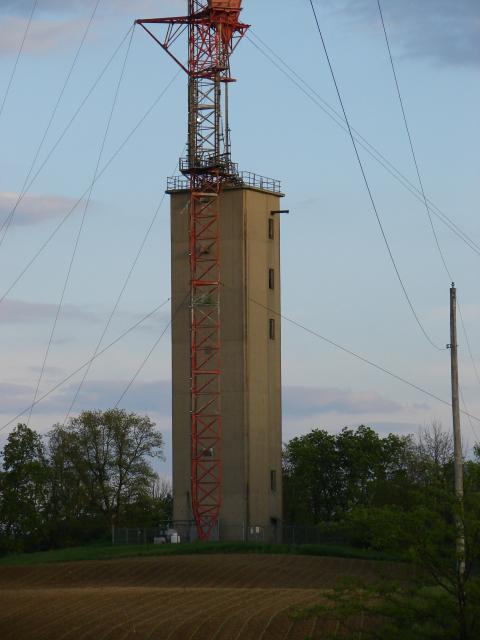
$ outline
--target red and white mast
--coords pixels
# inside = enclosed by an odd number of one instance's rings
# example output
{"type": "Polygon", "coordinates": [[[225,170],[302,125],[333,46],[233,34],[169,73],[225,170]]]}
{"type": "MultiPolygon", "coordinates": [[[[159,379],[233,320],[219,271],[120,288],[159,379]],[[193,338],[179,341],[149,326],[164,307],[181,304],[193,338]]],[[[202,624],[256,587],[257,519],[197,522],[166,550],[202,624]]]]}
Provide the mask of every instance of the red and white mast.
{"type": "Polygon", "coordinates": [[[188,0],[189,16],[135,21],[188,73],[188,136],[187,157],[180,160],[180,170],[189,179],[189,229],[191,337],[191,439],[192,509],[199,539],[208,541],[217,525],[220,513],[222,496],[222,423],[221,400],[221,327],[220,220],[219,199],[223,184],[237,180],[237,167],[232,163],[228,122],[228,84],[233,81],[230,72],[230,57],[249,26],[240,22],[241,0],[188,0]],[[188,32],[189,62],[185,65],[174,52],[174,44],[184,32],[188,32]],[[154,25],[166,25],[166,31],[161,38],[153,32],[154,25]]]}

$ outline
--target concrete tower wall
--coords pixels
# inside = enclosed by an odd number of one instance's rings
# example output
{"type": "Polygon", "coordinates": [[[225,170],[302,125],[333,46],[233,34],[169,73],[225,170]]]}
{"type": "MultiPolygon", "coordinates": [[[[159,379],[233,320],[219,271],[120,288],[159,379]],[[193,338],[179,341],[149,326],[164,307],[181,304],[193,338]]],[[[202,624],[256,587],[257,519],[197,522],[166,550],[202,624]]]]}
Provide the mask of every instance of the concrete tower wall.
{"type": "MultiPolygon", "coordinates": [[[[281,454],[281,325],[279,316],[266,309],[280,312],[280,217],[270,213],[279,209],[280,195],[252,188],[233,188],[222,191],[220,203],[221,266],[222,292],[221,296],[222,356],[221,370],[223,438],[223,493],[219,535],[223,539],[241,539],[250,526],[266,527],[268,531],[275,531],[275,524],[280,524],[282,515],[281,454]]],[[[172,266],[173,449],[174,520],[179,521],[192,520],[191,502],[190,393],[190,340],[188,228],[189,193],[174,191],[171,195],[172,266]]]]}

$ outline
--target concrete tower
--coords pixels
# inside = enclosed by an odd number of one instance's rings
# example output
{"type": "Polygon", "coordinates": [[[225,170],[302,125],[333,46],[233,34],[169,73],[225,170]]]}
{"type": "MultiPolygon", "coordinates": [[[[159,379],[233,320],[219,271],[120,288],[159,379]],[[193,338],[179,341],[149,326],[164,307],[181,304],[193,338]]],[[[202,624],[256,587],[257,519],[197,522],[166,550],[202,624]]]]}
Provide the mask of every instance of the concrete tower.
{"type": "MultiPolygon", "coordinates": [[[[282,516],[281,453],[282,448],[281,385],[280,260],[280,217],[278,213],[281,195],[279,182],[244,173],[242,185],[223,188],[220,200],[220,227],[222,288],[220,297],[222,324],[221,405],[223,424],[222,449],[222,502],[217,535],[222,539],[279,539],[282,516]]],[[[183,523],[193,520],[191,501],[191,453],[190,298],[188,208],[189,196],[179,181],[172,181],[169,190],[171,197],[172,259],[173,406],[173,467],[174,519],[181,530],[183,523]]]]}
{"type": "MultiPolygon", "coordinates": [[[[182,532],[181,524],[193,521],[195,534],[199,540],[261,538],[278,539],[281,519],[281,430],[280,295],[280,233],[278,213],[281,194],[279,182],[240,171],[231,158],[228,89],[233,81],[229,59],[249,27],[240,21],[242,0],[187,0],[188,15],[169,18],[149,18],[135,21],[188,73],[188,139],[186,156],[179,161],[180,177],[170,179],[172,231],[173,423],[174,524],[182,532]],[[175,51],[182,34],[188,35],[188,63],[175,51]],[[163,28],[163,36],[155,31],[163,28]]],[[[190,534],[193,528],[184,524],[190,534]]]]}

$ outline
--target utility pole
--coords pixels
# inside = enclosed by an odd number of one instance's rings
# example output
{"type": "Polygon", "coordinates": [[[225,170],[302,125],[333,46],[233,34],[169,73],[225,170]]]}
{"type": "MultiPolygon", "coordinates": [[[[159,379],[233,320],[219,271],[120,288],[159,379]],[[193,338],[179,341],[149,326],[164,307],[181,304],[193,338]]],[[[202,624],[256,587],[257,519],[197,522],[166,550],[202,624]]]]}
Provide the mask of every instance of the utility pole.
{"type": "Polygon", "coordinates": [[[463,465],[459,397],[459,389],[457,335],[456,318],[457,314],[456,309],[457,305],[456,290],[455,285],[453,282],[450,291],[450,334],[451,342],[449,346],[451,353],[451,376],[452,398],[453,431],[454,441],[454,477],[455,495],[458,502],[459,513],[457,516],[457,548],[459,573],[462,578],[465,571],[465,537],[463,521],[463,496],[464,492],[463,483],[463,465]]]}

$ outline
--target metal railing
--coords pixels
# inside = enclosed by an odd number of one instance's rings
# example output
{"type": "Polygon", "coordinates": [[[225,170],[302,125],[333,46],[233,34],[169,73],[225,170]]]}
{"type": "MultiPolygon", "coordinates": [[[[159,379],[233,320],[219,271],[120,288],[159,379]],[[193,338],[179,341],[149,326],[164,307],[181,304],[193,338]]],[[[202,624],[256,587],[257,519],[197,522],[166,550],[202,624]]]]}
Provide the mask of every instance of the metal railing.
{"type": "Polygon", "coordinates": [[[234,176],[238,174],[238,164],[232,162],[229,154],[223,154],[221,155],[205,155],[195,158],[192,167],[192,162],[190,158],[180,158],[179,163],[179,168],[182,173],[198,173],[207,172],[213,170],[218,170],[224,175],[229,175],[234,176]]]}
{"type": "Polygon", "coordinates": [[[251,172],[244,171],[239,173],[239,177],[243,185],[268,191],[279,194],[281,194],[281,184],[280,180],[278,180],[259,175],[251,172]]]}
{"type": "MultiPolygon", "coordinates": [[[[244,186],[259,189],[280,195],[282,194],[281,185],[281,181],[263,176],[251,172],[243,171],[238,173],[233,177],[226,180],[225,185],[227,188],[231,185],[236,187],[240,187],[244,186]]],[[[167,179],[167,192],[184,191],[188,191],[190,187],[189,180],[183,176],[174,176],[167,179]]]]}

